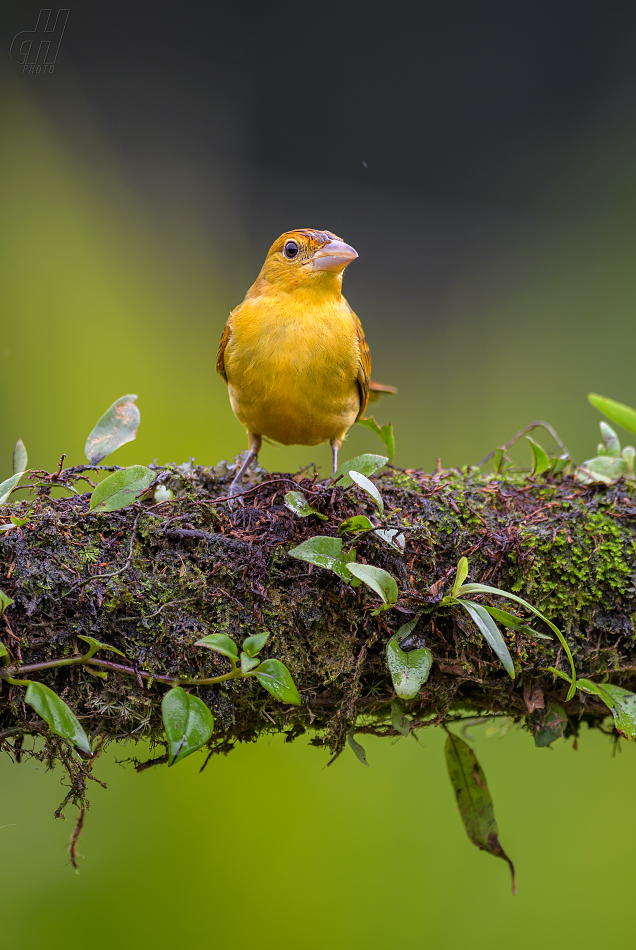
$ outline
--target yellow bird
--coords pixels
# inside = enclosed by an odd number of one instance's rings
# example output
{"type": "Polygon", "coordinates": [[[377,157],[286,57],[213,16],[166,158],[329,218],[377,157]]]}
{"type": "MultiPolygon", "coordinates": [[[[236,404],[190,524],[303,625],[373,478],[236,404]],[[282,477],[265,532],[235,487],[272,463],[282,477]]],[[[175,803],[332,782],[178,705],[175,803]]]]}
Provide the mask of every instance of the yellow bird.
{"type": "Polygon", "coordinates": [[[315,445],[328,440],[333,452],[333,474],[337,468],[338,451],[350,427],[365,413],[370,392],[396,392],[394,388],[370,381],[371,357],[360,321],[342,294],[343,271],[359,254],[330,231],[296,229],[285,233],[272,245],[258,277],[241,304],[229,315],[219,345],[216,368],[227,384],[232,410],[248,432],[249,453],[230,486],[230,496],[239,492],[243,474],[257,457],[264,436],[283,444],[315,445]]]}

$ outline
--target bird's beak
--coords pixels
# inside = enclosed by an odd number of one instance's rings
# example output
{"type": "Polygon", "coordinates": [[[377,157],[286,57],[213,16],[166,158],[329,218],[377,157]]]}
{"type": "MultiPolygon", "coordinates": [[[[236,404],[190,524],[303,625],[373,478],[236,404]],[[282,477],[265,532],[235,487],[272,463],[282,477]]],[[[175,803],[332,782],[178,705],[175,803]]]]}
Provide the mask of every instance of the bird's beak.
{"type": "Polygon", "coordinates": [[[330,240],[327,244],[315,252],[313,256],[313,263],[314,269],[330,271],[339,271],[344,269],[347,265],[358,257],[358,254],[354,248],[343,242],[338,240],[330,240]]]}

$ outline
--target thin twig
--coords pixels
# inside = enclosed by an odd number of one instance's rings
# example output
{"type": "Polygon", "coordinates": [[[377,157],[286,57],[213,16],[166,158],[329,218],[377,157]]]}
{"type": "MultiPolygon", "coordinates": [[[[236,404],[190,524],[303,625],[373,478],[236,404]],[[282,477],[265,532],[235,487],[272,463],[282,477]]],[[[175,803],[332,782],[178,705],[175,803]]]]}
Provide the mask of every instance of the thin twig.
{"type": "MultiPolygon", "coordinates": [[[[509,448],[520,438],[526,433],[538,427],[542,427],[546,429],[563,452],[571,459],[570,453],[552,426],[548,423],[544,421],[536,421],[523,428],[507,443],[500,447],[505,450],[509,448]]],[[[479,467],[494,456],[496,448],[477,463],[477,467],[479,467]]]]}

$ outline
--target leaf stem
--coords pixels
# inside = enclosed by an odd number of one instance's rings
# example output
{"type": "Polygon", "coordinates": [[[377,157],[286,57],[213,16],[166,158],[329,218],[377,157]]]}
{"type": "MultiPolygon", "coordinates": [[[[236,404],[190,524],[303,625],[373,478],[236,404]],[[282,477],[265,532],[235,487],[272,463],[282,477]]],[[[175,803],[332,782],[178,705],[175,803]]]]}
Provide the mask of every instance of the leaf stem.
{"type": "Polygon", "coordinates": [[[15,680],[11,673],[27,674],[43,670],[73,665],[94,665],[106,670],[125,673],[133,676],[164,683],[172,686],[185,685],[201,686],[213,684],[244,676],[240,668],[234,664],[232,670],[228,673],[214,677],[198,678],[182,677],[175,675],[154,674],[111,661],[95,659],[86,655],[60,660],[23,665],[17,669],[0,670],[0,681],[4,680],[13,685],[28,685],[28,681],[15,680]]]}

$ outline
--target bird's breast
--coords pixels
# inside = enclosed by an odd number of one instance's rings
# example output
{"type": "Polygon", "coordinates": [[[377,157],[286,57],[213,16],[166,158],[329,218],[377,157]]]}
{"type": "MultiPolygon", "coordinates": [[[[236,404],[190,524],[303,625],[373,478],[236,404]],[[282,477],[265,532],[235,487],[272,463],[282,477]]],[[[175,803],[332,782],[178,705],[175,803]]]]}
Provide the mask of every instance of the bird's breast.
{"type": "Polygon", "coordinates": [[[230,341],[225,354],[225,366],[233,409],[248,430],[287,444],[314,444],[342,437],[355,420],[359,409],[357,379],[359,356],[354,323],[346,305],[303,307],[290,306],[288,301],[257,300],[246,301],[232,316],[230,341]]]}

